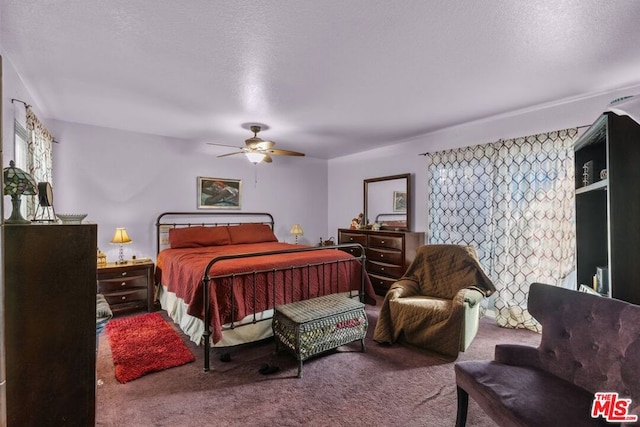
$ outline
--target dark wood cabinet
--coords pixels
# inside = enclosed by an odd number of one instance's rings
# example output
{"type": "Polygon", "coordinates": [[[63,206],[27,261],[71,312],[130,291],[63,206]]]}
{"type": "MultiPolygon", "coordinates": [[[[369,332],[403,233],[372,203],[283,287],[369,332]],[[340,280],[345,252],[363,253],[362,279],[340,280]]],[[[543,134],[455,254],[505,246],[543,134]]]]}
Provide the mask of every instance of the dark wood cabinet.
{"type": "Polygon", "coordinates": [[[619,116],[613,113],[605,113],[575,142],[576,226],[576,248],[577,284],[591,287],[598,268],[606,267],[604,281],[607,287],[601,291],[606,295],[640,305],[640,264],[636,259],[637,246],[640,241],[640,135],[640,124],[626,116],[619,116]]]}
{"type": "Polygon", "coordinates": [[[95,420],[96,299],[96,225],[4,225],[5,241],[5,341],[7,426],[94,426],[95,420]]]}
{"type": "Polygon", "coordinates": [[[136,310],[143,308],[150,312],[153,310],[154,284],[153,278],[154,264],[150,262],[137,264],[133,263],[119,265],[121,264],[110,264],[98,267],[97,272],[98,285],[97,292],[104,295],[114,315],[127,311],[136,310]]]}
{"type": "MultiPolygon", "coordinates": [[[[365,247],[367,260],[366,269],[375,291],[379,295],[384,296],[392,284],[403,275],[415,256],[416,250],[419,246],[424,245],[425,234],[421,232],[380,231],[353,229],[338,229],[338,243],[358,243],[365,247]]],[[[356,249],[349,248],[348,251],[356,255],[356,249]]]]}

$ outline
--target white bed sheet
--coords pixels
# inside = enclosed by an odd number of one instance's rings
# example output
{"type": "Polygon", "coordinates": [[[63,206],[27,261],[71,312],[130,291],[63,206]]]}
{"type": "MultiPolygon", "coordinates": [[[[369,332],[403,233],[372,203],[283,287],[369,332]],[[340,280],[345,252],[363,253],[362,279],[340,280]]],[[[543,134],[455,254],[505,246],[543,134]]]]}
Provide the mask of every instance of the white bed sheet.
{"type": "MultiPolygon", "coordinates": [[[[188,314],[185,302],[174,293],[168,291],[164,285],[158,287],[158,299],[162,307],[185,334],[189,336],[190,340],[199,345],[203,344],[204,322],[201,320],[188,314]]],[[[229,324],[223,325],[222,340],[215,344],[211,342],[211,347],[225,347],[234,346],[267,338],[273,336],[271,321],[267,320],[261,321],[251,324],[254,319],[253,315],[249,315],[240,321],[235,323],[235,327],[231,329],[229,324]],[[244,325],[239,328],[238,325],[244,325]]],[[[269,319],[273,316],[273,310],[269,310],[256,314],[256,320],[269,319]]]]}

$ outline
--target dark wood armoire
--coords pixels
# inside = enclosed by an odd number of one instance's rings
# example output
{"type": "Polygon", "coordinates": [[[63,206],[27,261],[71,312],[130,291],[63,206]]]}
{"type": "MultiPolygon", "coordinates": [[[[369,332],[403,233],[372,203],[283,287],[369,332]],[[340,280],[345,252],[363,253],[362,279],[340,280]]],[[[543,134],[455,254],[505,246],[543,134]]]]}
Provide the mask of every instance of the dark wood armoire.
{"type": "Polygon", "coordinates": [[[96,267],[97,225],[11,225],[4,225],[5,236],[5,342],[7,426],[91,426],[95,425],[96,291],[96,267]]]}
{"type": "Polygon", "coordinates": [[[591,287],[595,282],[602,282],[595,288],[602,294],[636,304],[640,304],[640,264],[637,260],[637,246],[640,239],[640,149],[640,125],[630,117],[607,112],[600,116],[588,130],[575,143],[576,217],[576,244],[577,284],[591,287]]]}

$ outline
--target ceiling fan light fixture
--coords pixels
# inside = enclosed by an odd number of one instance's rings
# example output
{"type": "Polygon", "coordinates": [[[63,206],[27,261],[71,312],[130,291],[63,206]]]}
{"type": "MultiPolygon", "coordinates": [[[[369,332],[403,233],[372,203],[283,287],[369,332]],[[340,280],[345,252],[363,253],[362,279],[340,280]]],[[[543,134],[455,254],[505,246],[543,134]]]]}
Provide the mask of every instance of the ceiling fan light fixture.
{"type": "Polygon", "coordinates": [[[255,164],[259,163],[265,158],[265,154],[264,153],[256,152],[246,152],[245,154],[248,159],[250,162],[255,164]]]}
{"type": "Polygon", "coordinates": [[[272,148],[275,146],[275,142],[268,140],[264,140],[256,135],[260,130],[260,126],[252,126],[251,129],[255,136],[245,140],[245,146],[237,147],[230,145],[214,143],[207,143],[212,145],[236,148],[240,150],[233,152],[219,155],[216,157],[225,157],[238,154],[244,154],[248,158],[250,162],[256,165],[259,163],[272,163],[272,155],[281,156],[304,156],[304,153],[288,150],[278,149],[272,148]]]}

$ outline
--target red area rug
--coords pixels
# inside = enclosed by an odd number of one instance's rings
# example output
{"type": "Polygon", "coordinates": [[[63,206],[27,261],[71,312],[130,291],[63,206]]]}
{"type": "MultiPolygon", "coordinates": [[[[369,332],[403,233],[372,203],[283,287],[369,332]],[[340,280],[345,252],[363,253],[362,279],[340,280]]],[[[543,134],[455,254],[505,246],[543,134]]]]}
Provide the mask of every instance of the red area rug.
{"type": "Polygon", "coordinates": [[[195,360],[194,356],[171,326],[157,313],[149,313],[147,314],[119,319],[110,320],[106,328],[111,348],[116,378],[121,384],[141,377],[147,374],[186,364],[195,360]]]}

